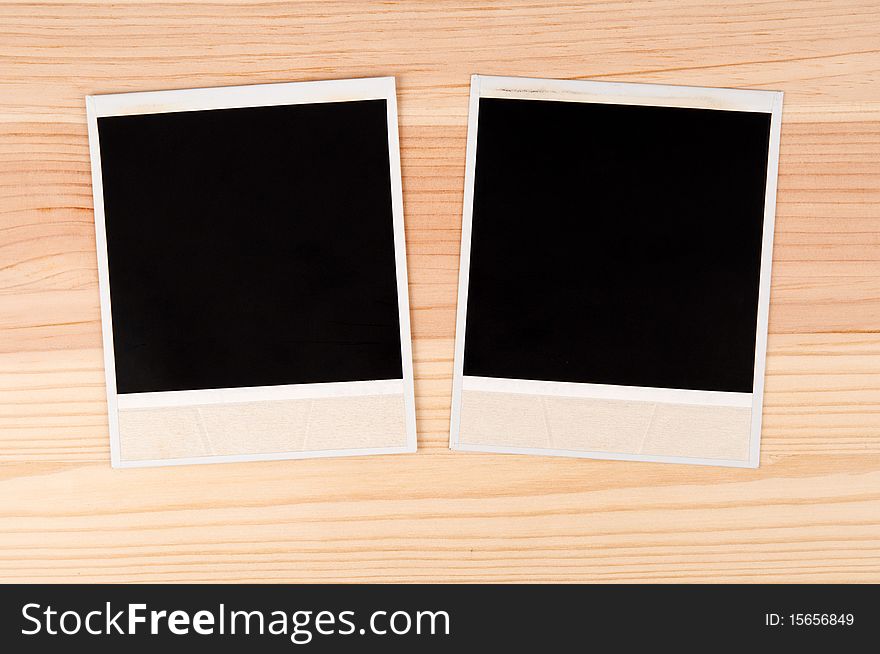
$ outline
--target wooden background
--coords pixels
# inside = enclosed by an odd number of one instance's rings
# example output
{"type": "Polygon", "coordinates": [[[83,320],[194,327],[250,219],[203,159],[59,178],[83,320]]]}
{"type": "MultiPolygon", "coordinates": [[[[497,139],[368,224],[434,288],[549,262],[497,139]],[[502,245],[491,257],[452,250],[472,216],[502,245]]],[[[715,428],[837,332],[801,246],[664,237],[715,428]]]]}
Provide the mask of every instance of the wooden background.
{"type": "Polygon", "coordinates": [[[78,581],[880,581],[880,2],[683,1],[582,3],[529,1],[487,5],[459,1],[394,3],[336,2],[187,3],[11,2],[0,3],[0,580],[78,581]],[[762,88],[785,91],[763,449],[758,471],[669,465],[451,453],[447,446],[469,75],[476,73],[762,88]],[[84,108],[85,94],[379,75],[397,75],[418,412],[419,452],[414,455],[113,471],[109,466],[89,161],[84,108]]]}

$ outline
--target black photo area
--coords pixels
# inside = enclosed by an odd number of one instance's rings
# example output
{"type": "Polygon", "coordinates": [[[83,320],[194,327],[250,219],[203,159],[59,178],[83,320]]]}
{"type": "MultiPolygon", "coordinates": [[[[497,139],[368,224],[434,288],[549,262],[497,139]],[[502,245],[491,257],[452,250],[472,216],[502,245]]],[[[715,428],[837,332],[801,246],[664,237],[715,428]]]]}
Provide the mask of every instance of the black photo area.
{"type": "Polygon", "coordinates": [[[482,98],[479,111],[464,367],[464,375],[506,378],[738,392],[752,392],[770,115],[763,113],[564,102],[482,98]]]}
{"type": "Polygon", "coordinates": [[[359,101],[111,117],[98,119],[107,236],[117,389],[123,393],[402,378],[386,105],[384,100],[359,101]]]}

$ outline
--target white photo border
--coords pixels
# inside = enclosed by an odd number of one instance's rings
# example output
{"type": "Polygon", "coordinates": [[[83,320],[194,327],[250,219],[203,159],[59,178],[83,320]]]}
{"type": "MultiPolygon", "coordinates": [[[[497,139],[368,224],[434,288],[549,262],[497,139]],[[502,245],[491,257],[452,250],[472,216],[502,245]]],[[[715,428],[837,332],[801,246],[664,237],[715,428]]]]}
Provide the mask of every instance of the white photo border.
{"type": "Polygon", "coordinates": [[[111,449],[112,467],[139,467],[264,460],[299,459],[318,457],[405,453],[416,452],[417,443],[411,334],[405,240],[396,86],[394,77],[367,78],[157,91],[87,96],[86,103],[94,208],[104,361],[111,449]],[[223,109],[354,101],[386,100],[387,126],[402,368],[402,379],[369,381],[282,385],[278,386],[123,394],[117,393],[104,200],[98,122],[103,117],[223,109]],[[204,456],[153,460],[122,460],[121,453],[118,412],[120,408],[174,407],[202,404],[394,394],[403,393],[406,442],[403,446],[313,451],[298,451],[235,455],[204,456]]]}
{"type": "Polygon", "coordinates": [[[690,464],[752,468],[759,467],[764,383],[767,345],[772,259],[775,220],[783,93],[779,91],[716,88],[578,80],[565,80],[473,75],[470,88],[460,262],[450,427],[450,449],[454,450],[690,464]],[[469,276],[479,105],[480,98],[501,98],[708,109],[767,113],[771,117],[760,270],[753,388],[751,393],[721,393],[709,391],[554,382],[463,376],[469,276]],[[616,399],[711,406],[747,406],[751,408],[748,460],[729,460],[694,457],[646,455],[626,453],[462,444],[460,440],[462,394],[465,389],[550,396],[616,399]]]}

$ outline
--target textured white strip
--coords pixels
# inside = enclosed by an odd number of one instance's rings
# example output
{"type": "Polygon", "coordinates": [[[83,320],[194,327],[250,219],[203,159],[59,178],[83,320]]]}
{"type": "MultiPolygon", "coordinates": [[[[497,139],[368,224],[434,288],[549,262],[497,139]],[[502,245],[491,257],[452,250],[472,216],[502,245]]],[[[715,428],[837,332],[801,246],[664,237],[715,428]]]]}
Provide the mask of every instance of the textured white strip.
{"type": "Polygon", "coordinates": [[[372,78],[285,83],[160,91],[88,96],[87,100],[93,108],[95,117],[164,113],[205,110],[237,108],[380,99],[386,99],[395,94],[394,77],[372,78]]]}
{"type": "Polygon", "coordinates": [[[750,459],[749,444],[751,407],[724,407],[571,397],[531,395],[465,390],[462,394],[461,431],[456,449],[475,451],[523,453],[596,458],[614,458],[722,465],[756,466],[750,459]]]}
{"type": "Polygon", "coordinates": [[[116,398],[119,409],[130,409],[206,405],[268,401],[398,394],[404,394],[404,380],[379,380],[373,381],[340,382],[233,388],[120,394],[116,398]]]}
{"type": "Polygon", "coordinates": [[[270,459],[288,459],[361,454],[378,454],[415,451],[415,444],[409,444],[405,427],[405,405],[403,393],[382,395],[312,398],[185,406],[120,409],[118,415],[120,434],[120,460],[113,465],[134,466],[270,459]]]}
{"type": "Polygon", "coordinates": [[[532,395],[647,402],[667,404],[737,407],[752,407],[752,393],[728,392],[693,390],[578,383],[463,376],[463,390],[532,395]]]}
{"type": "Polygon", "coordinates": [[[734,89],[578,80],[563,80],[486,76],[479,76],[480,86],[480,97],[543,100],[689,108],[698,108],[771,113],[782,93],[774,91],[734,89]]]}

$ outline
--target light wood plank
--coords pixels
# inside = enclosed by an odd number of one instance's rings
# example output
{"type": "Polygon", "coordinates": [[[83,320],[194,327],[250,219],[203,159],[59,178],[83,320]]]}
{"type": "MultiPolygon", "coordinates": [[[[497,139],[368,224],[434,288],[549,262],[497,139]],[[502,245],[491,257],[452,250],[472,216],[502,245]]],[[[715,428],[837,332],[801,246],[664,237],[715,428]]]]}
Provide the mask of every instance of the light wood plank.
{"type": "Polygon", "coordinates": [[[876,0],[784,2],[502,2],[484,6],[464,1],[381,3],[348,1],[243,3],[181,2],[9,2],[0,10],[0,581],[880,581],[880,51],[880,12],[876,0]],[[475,73],[766,88],[785,91],[762,461],[758,471],[456,453],[447,450],[468,83],[475,73]],[[113,471],[109,467],[90,179],[83,99],[84,94],[392,74],[398,78],[420,452],[405,456],[113,471]]]}

